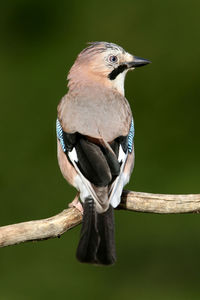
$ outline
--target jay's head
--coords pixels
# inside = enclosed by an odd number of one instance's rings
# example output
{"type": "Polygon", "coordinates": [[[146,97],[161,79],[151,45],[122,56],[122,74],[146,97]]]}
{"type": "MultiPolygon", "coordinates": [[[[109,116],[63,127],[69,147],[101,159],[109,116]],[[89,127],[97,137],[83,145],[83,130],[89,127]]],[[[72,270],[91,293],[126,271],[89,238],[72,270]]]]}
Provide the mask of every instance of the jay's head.
{"type": "Polygon", "coordinates": [[[127,71],[132,70],[137,67],[143,66],[150,63],[150,61],[130,54],[121,47],[113,43],[103,42],[93,42],[79,54],[76,60],[69,73],[68,78],[70,88],[70,81],[92,81],[98,83],[102,83],[108,87],[114,88],[118,90],[121,94],[124,94],[124,81],[127,71]]]}

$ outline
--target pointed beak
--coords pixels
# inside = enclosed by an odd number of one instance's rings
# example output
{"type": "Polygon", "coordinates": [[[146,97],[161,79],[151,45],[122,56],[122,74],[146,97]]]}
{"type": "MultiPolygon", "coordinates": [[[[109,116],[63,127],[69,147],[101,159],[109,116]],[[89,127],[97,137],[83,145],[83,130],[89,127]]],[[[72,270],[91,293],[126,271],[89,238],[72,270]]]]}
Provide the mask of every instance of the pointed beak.
{"type": "Polygon", "coordinates": [[[127,64],[128,68],[134,68],[143,66],[148,64],[152,62],[146,59],[135,56],[134,55],[134,60],[132,62],[128,62],[127,64]]]}

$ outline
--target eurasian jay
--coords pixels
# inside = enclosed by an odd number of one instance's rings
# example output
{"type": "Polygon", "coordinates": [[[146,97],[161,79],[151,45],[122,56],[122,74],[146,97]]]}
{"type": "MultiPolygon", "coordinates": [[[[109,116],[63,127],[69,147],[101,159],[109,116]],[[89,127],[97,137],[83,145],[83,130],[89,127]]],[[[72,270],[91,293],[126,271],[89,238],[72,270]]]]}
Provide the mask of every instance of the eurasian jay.
{"type": "Polygon", "coordinates": [[[127,71],[150,63],[150,61],[130,54],[116,44],[104,42],[94,42],[81,52],[78,56],[68,75],[68,92],[61,100],[58,106],[57,131],[57,140],[58,160],[61,171],[65,179],[79,191],[82,205],[76,201],[72,203],[83,210],[83,220],[79,244],[77,250],[77,257],[80,262],[107,265],[115,263],[116,259],[114,232],[114,222],[113,209],[119,205],[123,188],[129,181],[134,164],[134,124],[131,109],[127,100],[124,95],[124,81],[127,71]]]}

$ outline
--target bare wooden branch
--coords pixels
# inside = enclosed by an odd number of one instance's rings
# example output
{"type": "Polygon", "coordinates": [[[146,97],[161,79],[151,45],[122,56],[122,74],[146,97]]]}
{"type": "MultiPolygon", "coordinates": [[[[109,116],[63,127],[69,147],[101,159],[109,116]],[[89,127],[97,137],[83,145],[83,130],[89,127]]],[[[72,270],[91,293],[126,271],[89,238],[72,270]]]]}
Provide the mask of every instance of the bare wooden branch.
{"type": "Polygon", "coordinates": [[[3,247],[11,245],[17,244],[28,241],[41,240],[58,237],[70,229],[81,223],[82,219],[81,213],[75,208],[70,208],[64,210],[60,213],[52,217],[46,219],[31,221],[10,225],[0,227],[0,247],[3,247]]]}
{"type": "Polygon", "coordinates": [[[123,191],[122,200],[119,208],[129,210],[140,212],[157,213],[163,214],[186,213],[196,213],[200,212],[200,194],[188,194],[184,195],[160,194],[146,193],[130,191],[123,191]]]}
{"type": "MultiPolygon", "coordinates": [[[[54,216],[46,219],[26,222],[0,227],[0,247],[3,247],[28,241],[41,240],[58,237],[70,229],[81,223],[82,219],[81,213],[75,208],[69,208],[54,216]]],[[[157,194],[145,193],[130,191],[123,191],[122,200],[119,209],[129,210],[139,212],[145,212],[165,214],[168,213],[196,213],[200,212],[200,194],[177,195],[157,194]]]]}

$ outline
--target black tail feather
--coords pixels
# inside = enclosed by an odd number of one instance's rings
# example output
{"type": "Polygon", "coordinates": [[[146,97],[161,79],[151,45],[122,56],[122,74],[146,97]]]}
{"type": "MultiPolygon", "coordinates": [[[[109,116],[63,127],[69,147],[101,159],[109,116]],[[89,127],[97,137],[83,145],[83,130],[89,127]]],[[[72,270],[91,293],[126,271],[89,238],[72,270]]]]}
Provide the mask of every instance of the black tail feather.
{"type": "Polygon", "coordinates": [[[92,198],[88,198],[85,201],[83,205],[84,212],[83,217],[83,221],[81,230],[80,239],[78,246],[76,255],[78,260],[81,262],[90,263],[95,263],[96,259],[96,254],[99,243],[99,236],[97,228],[97,222],[96,213],[94,205],[94,201],[92,198]]]}
{"type": "Polygon", "coordinates": [[[76,255],[78,260],[85,263],[91,263],[103,265],[109,265],[114,264],[116,260],[116,256],[114,234],[114,219],[113,208],[110,206],[108,210],[102,214],[98,214],[95,209],[94,199],[90,198],[87,198],[83,206],[84,212],[83,216],[83,220],[80,239],[78,246],[76,255]]]}
{"type": "Polygon", "coordinates": [[[108,210],[106,212],[97,215],[97,226],[99,233],[100,237],[100,241],[99,246],[97,252],[97,261],[101,264],[107,265],[114,264],[116,261],[116,256],[115,241],[114,234],[115,236],[114,227],[114,215],[113,208],[111,205],[108,210]]]}

